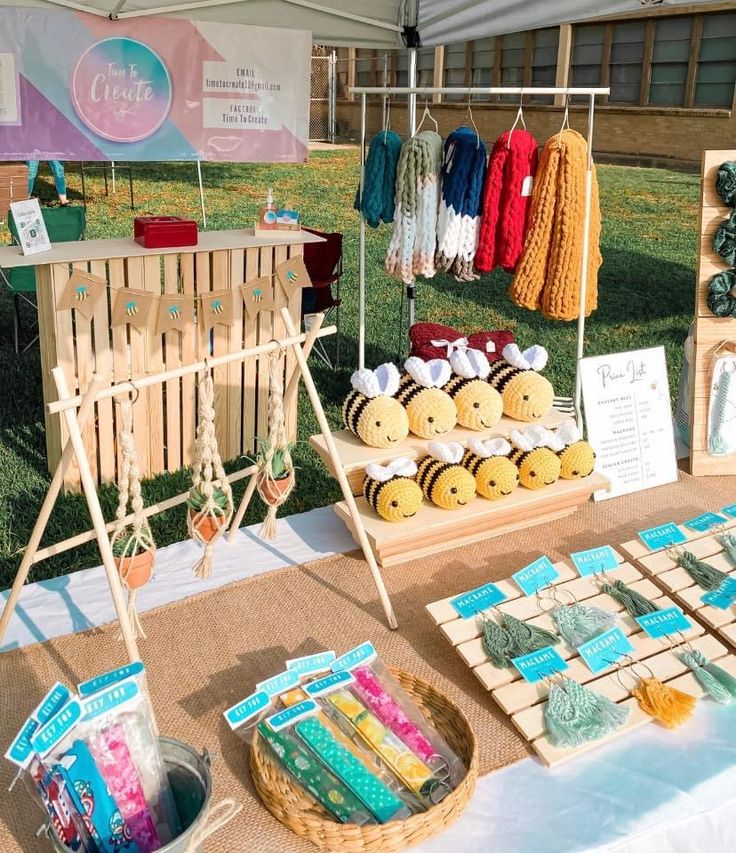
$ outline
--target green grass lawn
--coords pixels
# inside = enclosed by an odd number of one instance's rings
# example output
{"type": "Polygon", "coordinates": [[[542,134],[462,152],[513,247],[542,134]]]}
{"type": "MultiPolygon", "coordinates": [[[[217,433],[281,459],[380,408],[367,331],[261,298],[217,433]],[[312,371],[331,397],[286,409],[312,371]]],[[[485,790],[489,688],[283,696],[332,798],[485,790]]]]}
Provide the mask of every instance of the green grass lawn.
{"type": "MultiPolygon", "coordinates": [[[[599,172],[603,226],[599,308],[586,327],[586,352],[592,355],[660,344],[666,347],[673,395],[676,389],[682,346],[692,312],[696,245],[698,177],[664,170],[601,166],[599,172]]],[[[332,426],[340,427],[339,408],[357,359],[357,306],[358,224],[352,205],[358,174],[357,150],[314,151],[307,166],[205,165],[203,171],[210,229],[250,226],[267,187],[274,186],[278,200],[299,208],[308,224],[323,230],[339,230],[345,234],[345,274],[343,280],[343,368],[335,375],[314,358],[312,367],[332,426]]],[[[39,356],[37,346],[18,358],[13,354],[11,302],[4,288],[0,288],[0,367],[4,388],[0,401],[0,590],[11,583],[47,486],[39,356]]],[[[513,329],[523,347],[540,342],[551,351],[547,374],[560,394],[572,394],[574,376],[575,325],[552,322],[512,304],[506,293],[509,276],[499,271],[472,284],[458,284],[445,274],[418,285],[417,319],[442,321],[466,331],[491,327],[513,329]]],[[[397,350],[402,286],[382,273],[382,261],[390,229],[369,231],[367,243],[368,296],[367,365],[393,359],[397,350]]],[[[138,164],[134,169],[136,214],[175,214],[199,218],[199,207],[195,167],[187,164],[138,164]]],[[[339,489],[305,442],[318,429],[304,392],[299,401],[298,486],[281,514],[298,512],[335,502],[339,489]]],[[[116,196],[105,197],[101,176],[88,179],[88,238],[129,235],[133,229],[125,180],[120,182],[116,196]]],[[[69,495],[58,502],[44,543],[60,540],[90,526],[83,498],[69,495]]],[[[31,578],[50,577],[100,562],[96,546],[88,545],[37,565],[31,578]]],[[[159,547],[186,537],[184,509],[179,508],[153,518],[154,533],[159,547]]],[[[159,500],[188,488],[186,470],[147,481],[144,487],[146,501],[159,500]]],[[[101,494],[106,517],[113,518],[116,491],[108,486],[101,494]]],[[[44,201],[55,195],[45,166],[37,186],[44,201]]],[[[79,177],[72,171],[69,176],[71,200],[78,201],[79,177]]],[[[252,523],[263,516],[263,508],[254,500],[246,519],[252,523]]]]}

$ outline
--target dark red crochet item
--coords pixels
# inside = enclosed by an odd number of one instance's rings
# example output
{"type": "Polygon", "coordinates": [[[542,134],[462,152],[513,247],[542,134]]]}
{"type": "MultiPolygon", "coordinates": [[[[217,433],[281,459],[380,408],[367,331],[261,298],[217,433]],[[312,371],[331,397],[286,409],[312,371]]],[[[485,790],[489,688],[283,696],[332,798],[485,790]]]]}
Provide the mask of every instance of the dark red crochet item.
{"type": "Polygon", "coordinates": [[[482,272],[489,272],[498,265],[508,272],[514,272],[522,251],[527,225],[527,216],[531,195],[531,187],[527,185],[527,195],[522,195],[525,179],[536,174],[538,159],[538,144],[532,134],[521,128],[503,133],[495,142],[490,156],[483,196],[478,248],[475,257],[475,267],[482,272]]]}
{"type": "MultiPolygon", "coordinates": [[[[416,323],[409,329],[409,336],[411,345],[410,356],[415,356],[427,361],[438,358],[444,359],[448,358],[447,346],[433,346],[431,342],[437,340],[455,341],[464,337],[463,333],[452,327],[434,323],[416,323]]],[[[504,347],[515,340],[513,333],[507,330],[495,331],[477,332],[468,336],[469,347],[483,351],[488,357],[489,361],[494,361],[499,358],[504,347]],[[487,341],[493,341],[495,345],[495,351],[489,353],[486,349],[487,341]]]]}

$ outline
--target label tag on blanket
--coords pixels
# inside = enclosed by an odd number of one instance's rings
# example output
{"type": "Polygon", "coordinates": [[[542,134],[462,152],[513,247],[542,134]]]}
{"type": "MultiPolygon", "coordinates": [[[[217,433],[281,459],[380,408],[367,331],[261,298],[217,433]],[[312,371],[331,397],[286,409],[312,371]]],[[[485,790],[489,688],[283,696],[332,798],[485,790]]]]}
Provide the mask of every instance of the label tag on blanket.
{"type": "Polygon", "coordinates": [[[736,519],[736,502],[723,508],[722,512],[731,517],[736,519]]]}
{"type": "Polygon", "coordinates": [[[531,195],[533,184],[534,179],[532,175],[527,175],[524,179],[522,183],[521,192],[521,197],[527,197],[531,195]]]}
{"type": "Polygon", "coordinates": [[[606,545],[578,552],[575,552],[570,555],[574,565],[581,577],[584,577],[596,573],[614,570],[619,567],[619,563],[617,555],[610,545],[606,545]]]}
{"type": "Polygon", "coordinates": [[[710,512],[706,512],[688,521],[684,522],[684,526],[692,530],[699,532],[705,532],[716,526],[726,523],[728,519],[725,516],[710,512]]]}
{"type": "Polygon", "coordinates": [[[550,646],[528,654],[512,659],[512,663],[526,681],[530,683],[535,683],[545,678],[568,669],[569,665],[560,655],[554,647],[550,646]]]}
{"type": "Polygon", "coordinates": [[[629,639],[623,633],[620,627],[615,627],[586,642],[578,647],[579,653],[592,672],[598,673],[614,665],[620,658],[630,654],[635,650],[629,639]]]}
{"type": "Polygon", "coordinates": [[[692,626],[691,622],[685,616],[680,608],[674,606],[636,617],[635,620],[651,638],[658,638],[672,634],[689,630],[692,626]]]}
{"type": "Polygon", "coordinates": [[[507,596],[499,587],[491,582],[450,600],[450,604],[457,613],[463,618],[469,618],[474,616],[479,612],[505,600],[507,596]]]}
{"type": "Polygon", "coordinates": [[[511,576],[525,595],[532,595],[550,585],[559,575],[551,561],[547,556],[542,556],[511,576]]]}
{"type": "Polygon", "coordinates": [[[726,610],[736,602],[736,577],[728,577],[722,581],[720,585],[714,589],[707,592],[701,596],[701,600],[706,604],[710,605],[722,610],[726,610]]]}
{"type": "Polygon", "coordinates": [[[685,542],[688,538],[683,532],[678,525],[673,522],[669,522],[664,524],[638,532],[639,537],[649,549],[653,551],[668,547],[685,542]]]}

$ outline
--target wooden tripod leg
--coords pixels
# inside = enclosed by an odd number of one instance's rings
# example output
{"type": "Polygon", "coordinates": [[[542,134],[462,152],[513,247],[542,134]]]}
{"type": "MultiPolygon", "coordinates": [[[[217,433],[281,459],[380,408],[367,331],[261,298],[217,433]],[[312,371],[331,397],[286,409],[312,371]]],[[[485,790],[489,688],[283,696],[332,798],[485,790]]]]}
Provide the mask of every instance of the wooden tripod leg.
{"type": "MultiPolygon", "coordinates": [[[[35,559],[39,546],[63,483],[65,475],[72,458],[73,450],[71,442],[67,440],[35,523],[28,543],[24,551],[23,556],[0,619],[0,643],[2,643],[22,590],[35,559]]],[[[91,414],[97,392],[104,384],[103,380],[95,373],[83,398],[78,415],[80,428],[84,427],[91,414]]]]}
{"type": "MultiPolygon", "coordinates": [[[[300,346],[296,343],[293,348],[302,377],[330,456],[335,473],[352,518],[359,542],[372,574],[390,628],[397,628],[398,624],[381,574],[368,540],[367,535],[330,430],[322,404],[306,360],[300,346]]],[[[281,312],[287,332],[291,337],[295,334],[293,322],[287,309],[282,308],[281,312]]]]}
{"type": "MultiPolygon", "coordinates": [[[[130,662],[140,660],[139,654],[132,625],[129,618],[122,586],[114,561],[112,550],[97,492],[96,486],[85,449],[75,408],[69,408],[63,412],[73,450],[78,466],[85,497],[92,520],[104,568],[106,573],[121,631],[130,662]]],[[[70,392],[62,369],[57,367],[52,369],[52,373],[60,399],[69,398],[70,392]]]]}
{"type": "MultiPolygon", "coordinates": [[[[250,480],[233,519],[226,541],[232,543],[241,524],[254,493],[257,482],[257,475],[253,475],[250,480]]],[[[319,312],[316,316],[315,323],[307,334],[303,348],[304,358],[308,359],[314,344],[317,339],[317,335],[324,321],[324,314],[319,312]]],[[[301,375],[299,370],[295,370],[286,388],[283,399],[284,410],[288,410],[298,389],[298,383],[301,375]]]]}

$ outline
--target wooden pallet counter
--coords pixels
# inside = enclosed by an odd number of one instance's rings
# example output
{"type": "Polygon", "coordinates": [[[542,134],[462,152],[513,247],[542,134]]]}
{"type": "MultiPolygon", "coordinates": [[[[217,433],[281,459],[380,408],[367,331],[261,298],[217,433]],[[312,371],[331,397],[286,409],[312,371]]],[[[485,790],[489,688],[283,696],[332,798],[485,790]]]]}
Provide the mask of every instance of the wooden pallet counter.
{"type": "MultiPolygon", "coordinates": [[[[244,310],[242,299],[234,298],[234,318],[232,326],[217,325],[208,333],[197,320],[183,331],[155,332],[156,317],[142,330],[127,325],[110,328],[114,291],[129,287],[158,295],[179,294],[192,298],[213,291],[231,291],[257,276],[271,275],[278,264],[303,252],[303,244],[321,239],[307,232],[278,233],[256,238],[251,230],[201,232],[197,247],[147,250],[129,238],[58,243],[48,251],[24,258],[18,247],[0,247],[0,268],[36,266],[43,396],[45,404],[58,399],[50,370],[60,365],[72,393],[85,393],[94,372],[99,374],[109,383],[136,378],[258,345],[286,335],[280,312],[260,312],[254,320],[244,310]],[[55,306],[73,268],[105,278],[108,296],[99,303],[90,321],[77,310],[57,310],[55,306]]],[[[189,376],[142,390],[134,408],[134,427],[143,477],[191,464],[196,426],[195,376],[189,376]]],[[[256,361],[215,368],[217,437],[224,460],[254,453],[255,438],[265,434],[267,425],[267,382],[259,378],[256,361]]],[[[112,399],[100,400],[82,435],[97,484],[112,482],[116,476],[115,419],[119,417],[112,399]]],[[[54,471],[67,436],[61,417],[45,413],[48,469],[54,471]]],[[[302,292],[296,287],[288,297],[278,285],[273,292],[277,310],[286,306],[298,327],[302,292]]],[[[64,482],[66,490],[79,491],[79,471],[73,463],[64,482]]],[[[296,401],[286,415],[289,433],[296,437],[296,401]]],[[[287,382],[296,367],[292,352],[283,358],[287,382]]]]}
{"type": "MultiPolygon", "coordinates": [[[[624,726],[605,737],[576,748],[558,748],[546,736],[544,716],[548,687],[545,681],[530,685],[514,668],[498,669],[488,660],[481,642],[483,619],[478,615],[465,619],[460,617],[450,603],[454,596],[427,605],[428,614],[465,663],[547,766],[553,766],[623,735],[652,721],[640,708],[636,700],[611,671],[595,674],[584,664],[577,651],[563,640],[555,647],[570,664],[565,674],[617,703],[625,704],[631,711],[624,726]]],[[[645,662],[658,679],[701,699],[703,692],[692,674],[672,652],[666,640],[649,638],[613,598],[602,592],[590,577],[582,577],[565,561],[554,564],[559,574],[554,586],[567,590],[579,601],[619,613],[618,625],[634,646],[632,658],[645,662]]],[[[554,630],[553,617],[548,613],[542,613],[534,596],[524,596],[512,579],[495,583],[509,597],[498,605],[499,610],[544,628],[554,630]]],[[[736,659],[719,640],[706,634],[702,625],[695,621],[682,639],[736,676],[736,659]]],[[[630,563],[620,562],[617,570],[611,574],[649,598],[662,609],[675,603],[630,563]]]]}

